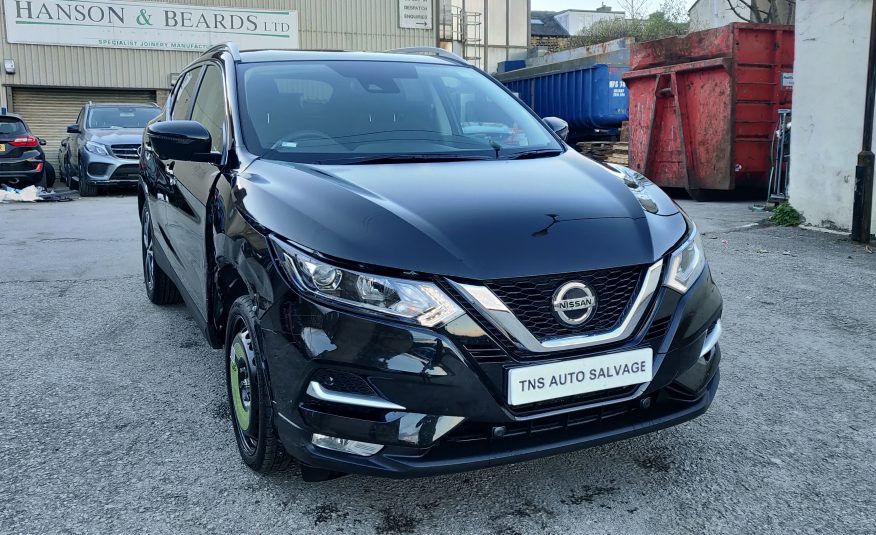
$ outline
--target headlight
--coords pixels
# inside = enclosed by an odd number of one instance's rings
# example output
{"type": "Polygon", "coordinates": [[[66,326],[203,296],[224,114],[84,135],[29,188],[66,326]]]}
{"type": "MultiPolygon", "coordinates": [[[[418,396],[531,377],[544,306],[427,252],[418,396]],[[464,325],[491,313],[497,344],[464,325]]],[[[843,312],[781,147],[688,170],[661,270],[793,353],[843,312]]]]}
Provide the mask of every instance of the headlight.
{"type": "Polygon", "coordinates": [[[273,237],[284,270],[300,289],[313,295],[359,309],[403,319],[428,327],[433,327],[450,321],[464,313],[435,283],[372,275],[336,267],[305,253],[278,239],[273,237]]]}
{"type": "Polygon", "coordinates": [[[107,156],[110,154],[109,153],[106,146],[102,144],[92,141],[88,141],[85,145],[86,150],[93,153],[100,155],[107,156]]]}
{"type": "Polygon", "coordinates": [[[670,259],[665,285],[683,294],[689,289],[691,285],[701,274],[705,266],[705,256],[700,236],[695,227],[691,223],[691,231],[684,243],[673,252],[670,259]]]}

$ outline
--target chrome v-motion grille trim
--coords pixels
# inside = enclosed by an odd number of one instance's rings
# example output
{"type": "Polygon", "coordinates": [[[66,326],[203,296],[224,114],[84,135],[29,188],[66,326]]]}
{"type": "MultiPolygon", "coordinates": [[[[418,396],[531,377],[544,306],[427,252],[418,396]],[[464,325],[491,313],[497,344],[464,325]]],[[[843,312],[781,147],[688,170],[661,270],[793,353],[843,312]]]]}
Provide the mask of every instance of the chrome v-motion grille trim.
{"type": "Polygon", "coordinates": [[[487,287],[480,285],[463,284],[450,280],[450,284],[476,308],[480,314],[504,334],[519,348],[534,353],[544,353],[556,351],[586,348],[621,341],[631,336],[646,312],[651,299],[659,287],[663,264],[663,259],[648,267],[641,289],[635,299],[629,312],[620,325],[611,331],[592,335],[578,335],[552,338],[542,341],[538,340],[514,315],[504,303],[487,287]]]}

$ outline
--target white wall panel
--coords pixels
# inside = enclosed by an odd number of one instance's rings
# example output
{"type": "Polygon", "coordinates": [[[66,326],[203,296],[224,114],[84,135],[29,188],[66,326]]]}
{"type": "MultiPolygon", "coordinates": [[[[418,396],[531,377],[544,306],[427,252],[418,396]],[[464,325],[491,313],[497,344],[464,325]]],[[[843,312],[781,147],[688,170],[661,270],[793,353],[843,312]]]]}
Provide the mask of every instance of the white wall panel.
{"type": "MultiPolygon", "coordinates": [[[[796,15],[793,110],[789,193],[791,203],[802,212],[809,224],[850,229],[857,154],[861,150],[871,8],[873,0],[798,0],[796,15]]],[[[871,226],[876,230],[876,211],[871,226]]]]}

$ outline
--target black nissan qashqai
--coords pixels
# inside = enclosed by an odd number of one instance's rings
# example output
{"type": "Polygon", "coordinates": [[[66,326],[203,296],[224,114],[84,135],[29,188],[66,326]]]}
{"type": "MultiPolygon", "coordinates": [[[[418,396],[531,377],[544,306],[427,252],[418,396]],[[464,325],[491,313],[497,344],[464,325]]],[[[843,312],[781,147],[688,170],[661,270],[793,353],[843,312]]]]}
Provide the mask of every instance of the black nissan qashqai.
{"type": "Polygon", "coordinates": [[[719,375],[722,298],[712,279],[695,226],[659,188],[629,168],[599,164],[573,151],[562,140],[567,125],[557,118],[540,119],[497,82],[458,57],[437,49],[411,49],[380,53],[239,50],[231,44],[214,47],[183,71],[162,113],[144,132],[139,199],[145,284],[150,301],[165,305],[183,299],[215,348],[224,348],[231,420],[241,456],[250,468],[265,473],[297,460],[307,481],[349,473],[409,477],[480,468],[569,451],[665,428],[702,415],[715,396],[719,375]]]}

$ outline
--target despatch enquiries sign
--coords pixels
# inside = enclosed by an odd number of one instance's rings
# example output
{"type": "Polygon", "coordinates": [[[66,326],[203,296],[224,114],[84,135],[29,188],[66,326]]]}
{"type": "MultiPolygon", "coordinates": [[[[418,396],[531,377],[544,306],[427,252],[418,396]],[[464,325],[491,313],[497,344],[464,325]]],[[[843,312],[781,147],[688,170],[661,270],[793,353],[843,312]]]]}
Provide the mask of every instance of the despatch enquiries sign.
{"type": "Polygon", "coordinates": [[[432,0],[399,0],[399,28],[422,29],[431,29],[433,26],[433,21],[432,0]]]}
{"type": "Polygon", "coordinates": [[[234,41],[242,48],[299,48],[297,12],[282,10],[262,10],[228,7],[211,7],[145,2],[85,0],[79,1],[4,0],[6,32],[9,43],[19,43],[117,48],[177,50],[203,50],[221,42],[234,41]]]}

